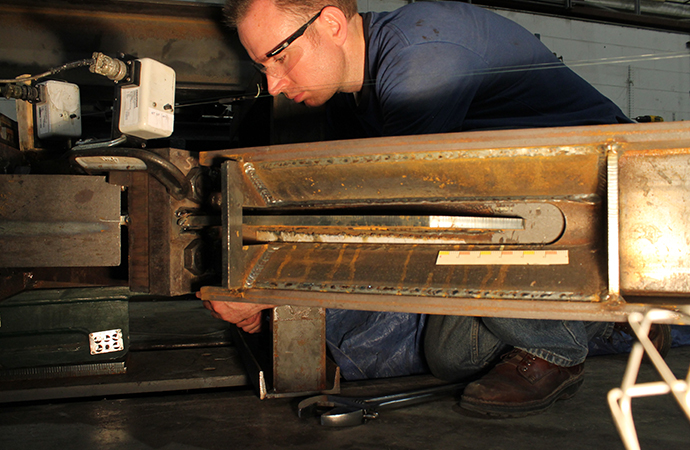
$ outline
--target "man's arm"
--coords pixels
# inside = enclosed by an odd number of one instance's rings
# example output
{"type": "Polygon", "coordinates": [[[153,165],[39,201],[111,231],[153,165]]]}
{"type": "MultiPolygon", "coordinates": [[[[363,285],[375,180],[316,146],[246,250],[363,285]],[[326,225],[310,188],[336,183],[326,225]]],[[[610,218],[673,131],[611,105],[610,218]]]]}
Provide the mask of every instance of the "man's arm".
{"type": "Polygon", "coordinates": [[[255,333],[261,330],[262,323],[261,320],[261,311],[274,307],[271,305],[235,302],[217,301],[209,301],[205,300],[203,303],[205,308],[211,311],[211,315],[216,318],[221,319],[234,324],[243,330],[248,333],[255,333]]]}

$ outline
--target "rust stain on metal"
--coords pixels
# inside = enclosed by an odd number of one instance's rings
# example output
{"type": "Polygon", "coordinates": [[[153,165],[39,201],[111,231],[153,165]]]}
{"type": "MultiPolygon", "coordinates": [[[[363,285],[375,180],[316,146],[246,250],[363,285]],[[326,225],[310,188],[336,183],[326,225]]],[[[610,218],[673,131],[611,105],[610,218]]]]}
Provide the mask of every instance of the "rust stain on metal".
{"type": "Polygon", "coordinates": [[[326,273],[325,282],[333,279],[335,274],[340,267],[342,263],[345,252],[347,249],[347,244],[344,244],[340,250],[334,264],[329,272],[326,273]]]}
{"type": "MultiPolygon", "coordinates": [[[[275,278],[280,278],[283,270],[292,260],[292,258],[290,254],[288,254],[281,263],[276,271],[275,278]]],[[[297,246],[293,246],[293,250],[297,248],[297,246]]]]}
{"type": "Polygon", "coordinates": [[[484,266],[486,273],[479,285],[480,286],[482,287],[490,285],[491,280],[494,279],[493,271],[494,267],[489,265],[488,266],[484,266]]]}
{"type": "Polygon", "coordinates": [[[506,265],[501,265],[503,266],[499,266],[499,271],[495,281],[494,286],[501,286],[505,285],[507,276],[508,274],[508,266],[506,265]]]}
{"type": "MultiPolygon", "coordinates": [[[[590,301],[569,301],[546,299],[539,301],[531,301],[527,299],[503,298],[478,298],[474,297],[452,298],[401,296],[382,293],[368,295],[361,293],[354,294],[271,290],[252,290],[244,300],[251,303],[296,304],[304,306],[313,306],[344,309],[355,309],[373,311],[411,312],[433,314],[453,314],[502,317],[544,319],[623,321],[631,311],[644,312],[649,306],[644,304],[600,302],[597,297],[592,297],[590,301]]],[[[202,289],[202,298],[218,300],[235,300],[223,288],[207,287],[202,289]]],[[[673,302],[656,305],[673,309],[673,302]]]]}
{"type": "Polygon", "coordinates": [[[407,255],[405,260],[403,264],[403,269],[401,272],[399,283],[399,288],[403,288],[405,280],[410,262],[411,259],[415,250],[416,245],[414,245],[407,251],[407,255]]]}
{"type": "Polygon", "coordinates": [[[303,277],[302,275],[302,280],[303,282],[307,281],[313,266],[314,262],[312,258],[313,253],[317,250],[318,250],[318,247],[314,247],[308,251],[303,260],[305,263],[305,269],[303,277]]]}
{"type": "Polygon", "coordinates": [[[352,283],[355,278],[356,274],[356,264],[361,251],[361,249],[357,248],[359,249],[356,249],[349,264],[350,274],[349,278],[349,282],[352,283]]]}
{"type": "Polygon", "coordinates": [[[425,288],[427,288],[432,285],[434,277],[435,272],[432,270],[430,270],[427,277],[425,284],[422,286],[425,288]]]}

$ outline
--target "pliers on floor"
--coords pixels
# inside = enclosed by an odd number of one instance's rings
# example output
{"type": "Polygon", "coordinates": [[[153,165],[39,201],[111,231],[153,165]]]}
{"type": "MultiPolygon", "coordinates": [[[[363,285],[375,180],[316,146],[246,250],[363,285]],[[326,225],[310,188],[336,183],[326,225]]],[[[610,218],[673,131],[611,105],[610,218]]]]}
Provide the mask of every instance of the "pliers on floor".
{"type": "Polygon", "coordinates": [[[320,415],[320,420],[322,425],[333,427],[343,427],[360,425],[379,417],[379,410],[386,408],[395,408],[430,401],[443,394],[451,393],[464,388],[467,383],[456,383],[454,384],[442,385],[406,392],[370,398],[361,398],[345,397],[334,395],[317,395],[301,401],[298,406],[298,416],[302,418],[320,415]]]}

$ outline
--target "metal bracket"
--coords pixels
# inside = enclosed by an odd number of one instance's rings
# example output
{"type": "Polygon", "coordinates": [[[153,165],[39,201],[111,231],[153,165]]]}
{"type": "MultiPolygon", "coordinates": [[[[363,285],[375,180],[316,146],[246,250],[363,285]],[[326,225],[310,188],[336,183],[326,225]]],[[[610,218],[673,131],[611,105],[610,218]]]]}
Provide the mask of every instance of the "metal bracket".
{"type": "Polygon", "coordinates": [[[607,226],[608,248],[608,296],[610,301],[617,301],[620,297],[620,266],[619,243],[619,209],[618,162],[618,146],[614,145],[609,145],[606,150],[607,166],[607,226]]]}

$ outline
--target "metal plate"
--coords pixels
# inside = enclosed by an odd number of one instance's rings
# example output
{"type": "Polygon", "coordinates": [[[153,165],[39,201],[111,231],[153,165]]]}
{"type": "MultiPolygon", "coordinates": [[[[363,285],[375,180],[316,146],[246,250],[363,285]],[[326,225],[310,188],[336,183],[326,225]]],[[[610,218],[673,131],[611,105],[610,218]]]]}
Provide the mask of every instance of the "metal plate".
{"type": "MultiPolygon", "coordinates": [[[[269,244],[247,277],[245,288],[269,289],[373,295],[390,294],[448,298],[460,303],[463,298],[487,298],[578,301],[598,301],[605,287],[602,255],[588,247],[572,247],[569,253],[569,264],[531,266],[523,265],[436,265],[438,252],[464,250],[466,246],[333,244],[269,244]]],[[[487,251],[500,249],[486,247],[487,251]]]]}
{"type": "Polygon", "coordinates": [[[120,187],[106,183],[104,177],[54,175],[1,175],[0,181],[0,267],[67,267],[118,266],[121,260],[120,209],[120,187]]]}
{"type": "Polygon", "coordinates": [[[686,148],[659,148],[652,150],[626,151],[621,154],[619,162],[620,208],[620,254],[621,290],[625,292],[648,295],[656,294],[677,295],[690,293],[690,180],[687,175],[690,168],[690,149],[686,148]]]}

